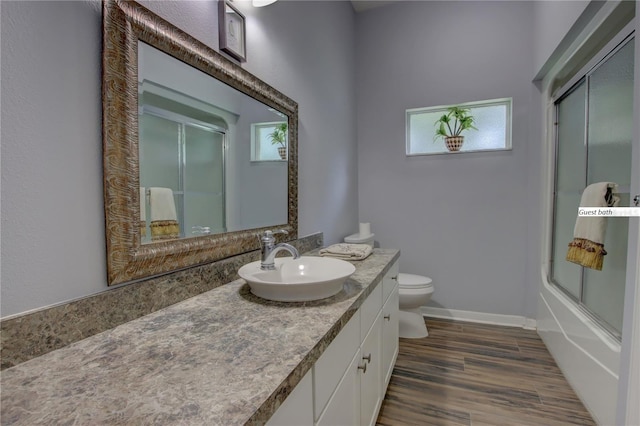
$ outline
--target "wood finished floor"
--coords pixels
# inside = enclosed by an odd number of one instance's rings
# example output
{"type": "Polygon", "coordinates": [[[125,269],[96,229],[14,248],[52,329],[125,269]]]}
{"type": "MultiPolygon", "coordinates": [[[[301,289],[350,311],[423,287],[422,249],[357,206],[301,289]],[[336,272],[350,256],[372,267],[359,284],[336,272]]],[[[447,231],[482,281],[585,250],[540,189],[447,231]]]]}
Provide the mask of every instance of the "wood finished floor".
{"type": "Polygon", "coordinates": [[[422,425],[470,425],[475,426],[550,425],[592,425],[596,424],[568,384],[536,332],[524,329],[427,318],[429,337],[422,339],[400,339],[399,354],[377,422],[381,426],[422,425]]]}

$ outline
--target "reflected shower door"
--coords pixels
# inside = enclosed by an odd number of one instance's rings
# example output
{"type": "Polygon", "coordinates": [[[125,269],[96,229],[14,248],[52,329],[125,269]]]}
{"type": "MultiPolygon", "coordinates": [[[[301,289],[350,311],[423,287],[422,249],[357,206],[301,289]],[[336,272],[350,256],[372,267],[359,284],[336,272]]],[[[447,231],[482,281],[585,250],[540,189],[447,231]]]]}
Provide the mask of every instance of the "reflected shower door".
{"type": "MultiPolygon", "coordinates": [[[[140,185],[145,188],[154,187],[164,187],[172,189],[174,196],[176,211],[180,229],[180,237],[188,237],[226,232],[225,181],[225,150],[226,136],[223,129],[171,112],[152,107],[144,109],[140,117],[139,149],[140,153],[140,185]]],[[[151,242],[149,231],[142,239],[143,243],[151,242]]],[[[149,218],[150,207],[147,200],[140,200],[146,203],[147,218],[149,218]]]]}
{"type": "Polygon", "coordinates": [[[185,125],[185,167],[184,190],[185,212],[184,217],[186,230],[190,230],[193,235],[207,233],[206,228],[211,234],[226,232],[225,217],[224,174],[224,134],[209,128],[189,124],[185,125]]]}

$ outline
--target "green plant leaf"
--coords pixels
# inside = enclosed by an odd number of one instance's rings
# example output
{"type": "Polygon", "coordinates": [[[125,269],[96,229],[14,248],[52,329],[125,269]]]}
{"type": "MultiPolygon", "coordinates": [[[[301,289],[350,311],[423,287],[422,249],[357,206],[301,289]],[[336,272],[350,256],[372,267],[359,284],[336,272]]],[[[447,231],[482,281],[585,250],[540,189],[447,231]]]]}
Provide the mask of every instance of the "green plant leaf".
{"type": "Polygon", "coordinates": [[[459,136],[462,131],[470,129],[479,130],[473,125],[474,121],[470,108],[465,108],[457,106],[447,107],[447,113],[442,115],[434,124],[438,127],[434,136],[434,141],[440,137],[444,138],[450,136],[459,136]]]}
{"type": "Polygon", "coordinates": [[[281,145],[282,147],[286,147],[287,134],[288,128],[288,123],[284,122],[277,125],[272,132],[268,135],[273,145],[281,145]]]}

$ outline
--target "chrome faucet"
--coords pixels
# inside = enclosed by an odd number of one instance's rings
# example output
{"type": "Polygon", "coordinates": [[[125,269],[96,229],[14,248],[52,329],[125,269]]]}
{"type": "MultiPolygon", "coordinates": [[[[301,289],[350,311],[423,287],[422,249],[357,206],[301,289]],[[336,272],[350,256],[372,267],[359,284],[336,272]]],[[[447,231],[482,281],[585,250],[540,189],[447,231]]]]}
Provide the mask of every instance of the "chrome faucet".
{"type": "Polygon", "coordinates": [[[275,244],[275,239],[274,234],[289,234],[286,230],[273,231],[267,230],[262,234],[258,234],[261,245],[261,270],[275,270],[275,264],[274,260],[277,253],[282,250],[286,250],[290,252],[295,260],[300,257],[298,250],[290,244],[286,243],[275,244]]]}

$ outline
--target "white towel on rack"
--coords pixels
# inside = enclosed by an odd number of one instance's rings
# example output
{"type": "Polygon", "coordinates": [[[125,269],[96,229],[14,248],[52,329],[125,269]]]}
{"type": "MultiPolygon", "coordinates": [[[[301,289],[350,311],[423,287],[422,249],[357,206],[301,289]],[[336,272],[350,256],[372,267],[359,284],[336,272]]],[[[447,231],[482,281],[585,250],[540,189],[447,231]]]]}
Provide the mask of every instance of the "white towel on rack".
{"type": "Polygon", "coordinates": [[[153,240],[171,239],[179,237],[179,225],[178,223],[173,192],[170,188],[152,187],[150,190],[150,200],[151,232],[153,240]]]}
{"type": "MultiPolygon", "coordinates": [[[[596,217],[578,216],[574,228],[574,238],[569,245],[566,260],[596,270],[602,270],[604,256],[607,254],[604,245],[607,223],[607,217],[596,217]]],[[[580,203],[580,207],[616,207],[620,200],[618,194],[618,185],[612,182],[599,182],[587,186],[582,195],[580,203]]]]}

